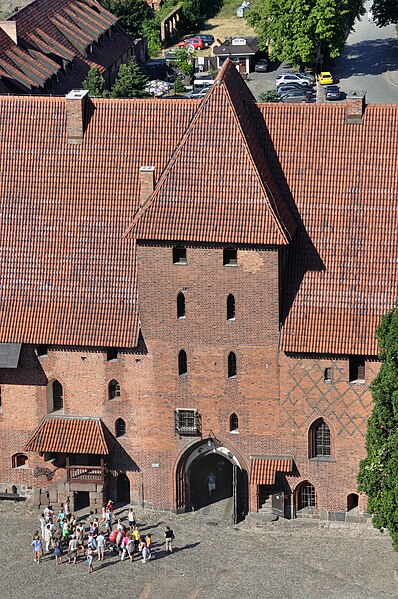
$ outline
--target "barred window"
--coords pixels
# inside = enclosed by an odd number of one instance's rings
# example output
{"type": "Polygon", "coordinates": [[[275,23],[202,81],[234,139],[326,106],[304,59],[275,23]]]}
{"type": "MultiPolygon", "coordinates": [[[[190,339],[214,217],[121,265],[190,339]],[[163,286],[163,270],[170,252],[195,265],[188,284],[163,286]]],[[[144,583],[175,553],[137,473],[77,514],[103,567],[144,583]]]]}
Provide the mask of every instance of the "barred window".
{"type": "Polygon", "coordinates": [[[331,438],[330,429],[323,419],[319,419],[311,426],[310,433],[310,449],[309,453],[311,458],[322,457],[331,457],[331,438]]]}
{"type": "Polygon", "coordinates": [[[109,400],[115,399],[120,397],[120,386],[119,382],[115,380],[111,380],[108,386],[108,392],[109,400]]]}
{"type": "Polygon", "coordinates": [[[199,416],[196,410],[192,409],[177,409],[175,414],[175,418],[176,432],[181,435],[196,436],[200,434],[200,421],[199,416]]]}
{"type": "Polygon", "coordinates": [[[311,484],[305,481],[300,487],[298,491],[298,509],[300,510],[309,507],[316,507],[316,496],[315,487],[311,484]]]}

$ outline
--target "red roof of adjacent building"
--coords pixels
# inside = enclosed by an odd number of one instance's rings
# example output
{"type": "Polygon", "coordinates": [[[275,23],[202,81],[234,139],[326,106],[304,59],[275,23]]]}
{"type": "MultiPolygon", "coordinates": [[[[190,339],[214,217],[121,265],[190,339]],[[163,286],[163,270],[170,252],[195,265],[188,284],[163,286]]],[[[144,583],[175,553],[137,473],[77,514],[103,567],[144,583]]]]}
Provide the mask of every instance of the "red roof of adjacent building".
{"type": "Polygon", "coordinates": [[[43,92],[45,84],[51,80],[51,93],[63,94],[81,85],[91,66],[97,67],[102,73],[112,65],[133,46],[133,42],[129,37],[117,24],[117,18],[107,11],[97,1],[77,0],[35,0],[8,18],[7,23],[16,22],[17,44],[0,28],[0,66],[2,70],[3,87],[19,85],[22,91],[43,92]],[[73,61],[73,69],[65,70],[64,62],[73,61]],[[56,78],[51,78],[54,73],[56,78]]]}
{"type": "Polygon", "coordinates": [[[147,239],[228,243],[288,244],[283,290],[283,319],[281,349],[292,352],[376,355],[377,347],[374,331],[382,315],[394,305],[398,296],[396,232],[398,228],[396,157],[395,141],[398,137],[398,106],[367,105],[362,124],[346,124],[344,104],[256,104],[233,66],[224,68],[211,94],[202,102],[186,100],[93,100],[82,145],[67,145],[65,101],[61,98],[0,97],[1,206],[0,213],[0,342],[129,347],[136,345],[139,318],[136,281],[134,236],[123,236],[135,221],[138,236],[147,239]],[[154,165],[158,178],[154,194],[143,210],[139,211],[139,167],[154,165]]]}

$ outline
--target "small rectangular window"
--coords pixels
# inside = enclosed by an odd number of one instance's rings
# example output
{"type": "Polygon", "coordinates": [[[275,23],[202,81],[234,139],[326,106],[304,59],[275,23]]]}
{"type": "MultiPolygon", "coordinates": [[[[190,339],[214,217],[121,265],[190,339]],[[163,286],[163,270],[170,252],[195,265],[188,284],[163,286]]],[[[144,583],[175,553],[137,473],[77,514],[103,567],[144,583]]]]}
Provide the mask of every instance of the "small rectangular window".
{"type": "Polygon", "coordinates": [[[328,384],[331,384],[332,382],[332,371],[331,367],[327,367],[324,371],[324,382],[328,384]]]}
{"type": "Polygon", "coordinates": [[[37,355],[39,358],[47,356],[47,345],[41,344],[42,345],[38,345],[36,349],[37,353],[37,355]]]}
{"type": "Polygon", "coordinates": [[[352,356],[349,360],[349,382],[365,382],[365,361],[364,357],[360,356],[352,356]]]}
{"type": "Polygon", "coordinates": [[[237,266],[237,252],[236,248],[225,248],[223,252],[223,262],[224,266],[237,266]]]}
{"type": "Polygon", "coordinates": [[[180,435],[195,436],[200,435],[200,427],[199,425],[200,421],[199,416],[196,410],[192,409],[177,409],[175,415],[176,432],[180,435]]]}
{"type": "Polygon", "coordinates": [[[174,247],[173,248],[173,264],[187,264],[187,252],[185,247],[183,246],[176,246],[174,247]]]}
{"type": "Polygon", "coordinates": [[[113,347],[111,347],[107,349],[107,360],[108,362],[112,361],[116,361],[118,356],[117,348],[113,347]]]}

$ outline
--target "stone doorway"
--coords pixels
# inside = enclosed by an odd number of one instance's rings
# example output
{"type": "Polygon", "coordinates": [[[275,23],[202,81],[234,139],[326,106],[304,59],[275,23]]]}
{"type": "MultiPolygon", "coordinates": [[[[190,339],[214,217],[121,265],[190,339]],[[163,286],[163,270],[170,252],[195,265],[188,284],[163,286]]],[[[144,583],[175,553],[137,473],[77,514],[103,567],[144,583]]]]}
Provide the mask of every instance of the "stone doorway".
{"type": "Polygon", "coordinates": [[[76,491],[74,494],[74,510],[77,511],[86,508],[90,506],[90,493],[87,491],[76,491]]]}
{"type": "Polygon", "coordinates": [[[187,472],[187,482],[190,494],[188,500],[188,502],[195,511],[207,505],[232,497],[233,493],[232,480],[232,466],[231,462],[220,454],[210,453],[196,459],[190,466],[187,472]]]}
{"type": "Polygon", "coordinates": [[[125,472],[118,475],[116,482],[116,492],[117,502],[123,504],[130,503],[130,482],[125,472]]]}

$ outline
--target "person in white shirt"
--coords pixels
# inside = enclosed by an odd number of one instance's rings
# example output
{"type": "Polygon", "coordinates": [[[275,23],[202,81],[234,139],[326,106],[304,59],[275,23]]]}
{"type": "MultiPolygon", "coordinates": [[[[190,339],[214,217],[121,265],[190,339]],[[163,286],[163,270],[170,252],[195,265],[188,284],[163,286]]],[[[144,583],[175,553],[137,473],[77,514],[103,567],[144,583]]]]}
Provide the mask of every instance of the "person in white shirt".
{"type": "Polygon", "coordinates": [[[104,560],[105,544],[105,538],[101,531],[99,533],[96,538],[97,543],[98,559],[99,560],[104,560]]]}

